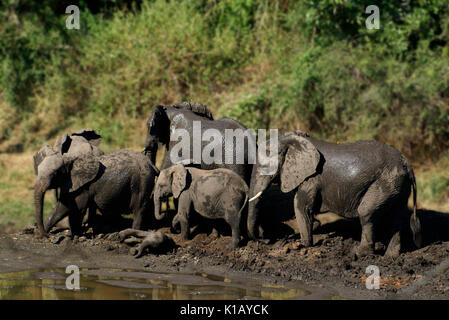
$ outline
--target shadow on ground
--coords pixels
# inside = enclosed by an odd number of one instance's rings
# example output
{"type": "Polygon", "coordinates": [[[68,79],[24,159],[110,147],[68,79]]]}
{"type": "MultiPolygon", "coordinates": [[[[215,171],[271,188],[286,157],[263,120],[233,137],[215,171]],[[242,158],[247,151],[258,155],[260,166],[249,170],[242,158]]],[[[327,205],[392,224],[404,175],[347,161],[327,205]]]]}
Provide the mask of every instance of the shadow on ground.
{"type": "MultiPolygon", "coordinates": [[[[264,232],[264,237],[273,241],[289,237],[300,239],[294,213],[293,202],[294,192],[288,193],[282,193],[277,186],[273,186],[265,192],[260,202],[260,222],[264,232]]],[[[449,214],[430,210],[420,209],[417,214],[422,224],[423,246],[445,241],[449,241],[449,214]]],[[[318,217],[322,225],[314,229],[314,234],[330,234],[346,239],[350,238],[356,241],[360,241],[361,227],[358,219],[343,219],[331,214],[325,214],[318,217]]],[[[196,213],[192,213],[190,221],[192,238],[201,233],[211,234],[215,230],[219,234],[228,236],[232,234],[230,228],[223,220],[212,220],[204,218],[196,213]]],[[[115,232],[132,227],[132,216],[117,218],[116,220],[101,224],[96,228],[95,233],[108,233],[115,232]]],[[[176,213],[172,204],[164,220],[158,221],[151,217],[146,222],[146,229],[156,230],[162,228],[171,227],[171,221],[176,213]]],[[[389,239],[389,225],[388,220],[382,220],[376,226],[375,232],[378,236],[376,240],[387,246],[389,239]]],[[[403,250],[408,251],[415,250],[409,225],[405,222],[403,233],[403,250]]],[[[241,229],[242,235],[247,235],[246,223],[247,219],[246,213],[242,218],[241,229]]],[[[174,233],[179,233],[179,230],[170,229],[174,233]]]]}

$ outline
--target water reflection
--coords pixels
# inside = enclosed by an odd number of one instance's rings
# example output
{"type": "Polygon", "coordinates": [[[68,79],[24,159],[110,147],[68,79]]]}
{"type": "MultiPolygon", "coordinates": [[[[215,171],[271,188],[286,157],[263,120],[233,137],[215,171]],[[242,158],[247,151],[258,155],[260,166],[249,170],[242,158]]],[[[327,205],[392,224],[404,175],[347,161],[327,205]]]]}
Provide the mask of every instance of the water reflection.
{"type": "Polygon", "coordinates": [[[80,290],[75,291],[67,290],[65,286],[65,280],[67,276],[64,269],[52,269],[48,270],[30,270],[7,273],[0,273],[0,299],[53,300],[68,299],[111,300],[142,299],[163,300],[228,299],[254,298],[271,299],[289,299],[296,298],[310,294],[306,290],[287,288],[280,286],[272,286],[251,282],[233,281],[227,278],[202,273],[196,274],[168,273],[143,272],[120,269],[80,269],[80,290]]]}

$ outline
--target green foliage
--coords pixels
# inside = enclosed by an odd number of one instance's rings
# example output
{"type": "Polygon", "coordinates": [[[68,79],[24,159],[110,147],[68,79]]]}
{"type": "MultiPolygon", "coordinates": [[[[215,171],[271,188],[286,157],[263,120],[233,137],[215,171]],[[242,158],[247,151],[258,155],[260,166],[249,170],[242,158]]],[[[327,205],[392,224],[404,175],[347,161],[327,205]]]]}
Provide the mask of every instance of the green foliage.
{"type": "MultiPolygon", "coordinates": [[[[0,152],[31,153],[45,143],[53,144],[57,134],[86,127],[95,128],[103,137],[102,148],[107,152],[121,147],[140,150],[144,142],[145,121],[155,104],[169,104],[188,99],[207,104],[217,117],[225,116],[234,118],[251,128],[303,129],[320,138],[341,142],[362,139],[376,139],[393,145],[414,161],[446,159],[449,146],[449,0],[383,1],[361,0],[273,0],[268,1],[246,0],[60,0],[27,1],[23,0],[5,0],[0,3],[0,152]],[[81,30],[67,30],[65,8],[75,3],[80,7],[81,30]],[[367,30],[365,7],[377,4],[380,10],[380,30],[367,30]]],[[[17,164],[17,171],[0,163],[0,224],[14,221],[21,227],[32,221],[33,209],[30,187],[34,178],[31,166],[17,164]]],[[[448,177],[441,173],[447,171],[447,160],[427,173],[417,176],[421,199],[439,204],[447,200],[448,177]]],[[[45,203],[46,214],[53,207],[53,203],[45,203]]]]}
{"type": "Polygon", "coordinates": [[[126,119],[144,119],[156,103],[172,103],[187,99],[199,100],[216,110],[220,105],[219,115],[230,116],[253,128],[278,127],[285,130],[301,128],[323,138],[334,140],[379,139],[394,145],[414,158],[432,156],[449,148],[449,7],[447,1],[391,1],[385,2],[333,0],[271,1],[241,0],[150,1],[114,0],[80,1],[82,30],[66,30],[65,23],[67,1],[45,0],[39,3],[11,0],[0,4],[0,14],[6,22],[0,26],[0,142],[9,141],[9,150],[17,150],[17,145],[36,146],[70,126],[90,124],[103,132],[106,143],[121,147],[131,143],[132,128],[128,128],[126,119]],[[380,9],[380,30],[367,30],[365,7],[376,3],[380,9]]]}

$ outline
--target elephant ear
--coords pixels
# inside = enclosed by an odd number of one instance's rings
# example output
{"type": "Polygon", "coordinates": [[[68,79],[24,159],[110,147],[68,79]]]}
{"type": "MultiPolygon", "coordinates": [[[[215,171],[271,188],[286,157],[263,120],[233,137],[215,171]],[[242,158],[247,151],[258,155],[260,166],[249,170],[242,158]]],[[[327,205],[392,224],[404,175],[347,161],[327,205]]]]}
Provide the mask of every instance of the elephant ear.
{"type": "Polygon", "coordinates": [[[173,167],[172,186],[173,198],[178,198],[182,191],[185,189],[187,180],[187,171],[184,166],[183,164],[177,164],[173,167]]]}
{"type": "Polygon", "coordinates": [[[98,147],[101,141],[101,137],[95,130],[91,129],[83,129],[72,134],[72,136],[81,136],[84,138],[91,144],[98,147]]]}
{"type": "Polygon", "coordinates": [[[292,136],[292,140],[288,145],[286,155],[280,171],[281,191],[286,193],[291,191],[297,187],[309,177],[315,174],[320,160],[320,154],[314,145],[308,140],[303,137],[292,136]]]}
{"type": "Polygon", "coordinates": [[[69,192],[75,191],[95,179],[99,171],[100,167],[100,162],[96,158],[91,155],[83,155],[75,158],[68,156],[64,156],[65,163],[69,162],[71,165],[71,169],[69,170],[71,182],[71,187],[69,188],[69,192]]]}
{"type": "Polygon", "coordinates": [[[34,169],[36,176],[38,173],[38,168],[39,166],[46,157],[52,155],[56,153],[47,145],[43,146],[38,152],[35,153],[33,157],[34,169]]]}
{"type": "Polygon", "coordinates": [[[56,152],[58,152],[62,155],[65,153],[67,153],[71,145],[72,141],[71,137],[67,134],[62,134],[64,135],[59,136],[56,141],[53,148],[56,152]]]}

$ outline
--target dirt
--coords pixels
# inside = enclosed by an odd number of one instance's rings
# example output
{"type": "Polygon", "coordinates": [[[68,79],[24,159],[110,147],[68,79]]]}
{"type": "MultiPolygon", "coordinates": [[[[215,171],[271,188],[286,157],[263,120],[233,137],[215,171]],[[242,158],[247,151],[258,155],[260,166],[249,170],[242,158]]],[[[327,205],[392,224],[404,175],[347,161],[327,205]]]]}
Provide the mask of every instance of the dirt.
{"type": "MultiPolygon", "coordinates": [[[[167,226],[159,229],[169,235],[177,245],[163,252],[147,254],[136,260],[130,253],[130,246],[119,241],[117,232],[94,234],[91,230],[78,239],[70,239],[67,230],[53,232],[48,239],[39,239],[33,233],[35,228],[28,228],[19,232],[7,234],[0,234],[0,272],[35,269],[46,269],[66,266],[72,264],[87,268],[112,268],[167,272],[199,273],[218,274],[225,277],[241,279],[254,279],[263,283],[288,285],[309,290],[312,294],[302,298],[329,299],[336,298],[359,299],[449,299],[449,241],[443,237],[435,238],[438,233],[426,236],[426,244],[422,249],[405,251],[397,258],[389,258],[382,256],[382,243],[376,243],[377,253],[359,258],[352,254],[352,249],[357,243],[357,239],[341,231],[337,221],[321,228],[314,235],[314,247],[304,248],[298,236],[293,232],[269,243],[250,241],[242,243],[241,248],[231,249],[228,246],[232,237],[215,229],[201,230],[201,224],[192,231],[192,240],[182,242],[179,234],[172,234],[167,226]],[[380,273],[380,289],[367,289],[365,281],[372,274],[365,271],[369,265],[378,266],[380,273]]],[[[435,221],[434,216],[420,212],[424,227],[429,225],[428,219],[435,221]]],[[[283,222],[286,229],[295,224],[293,220],[283,222]]],[[[345,226],[352,230],[354,226],[350,225],[345,226]]]]}

